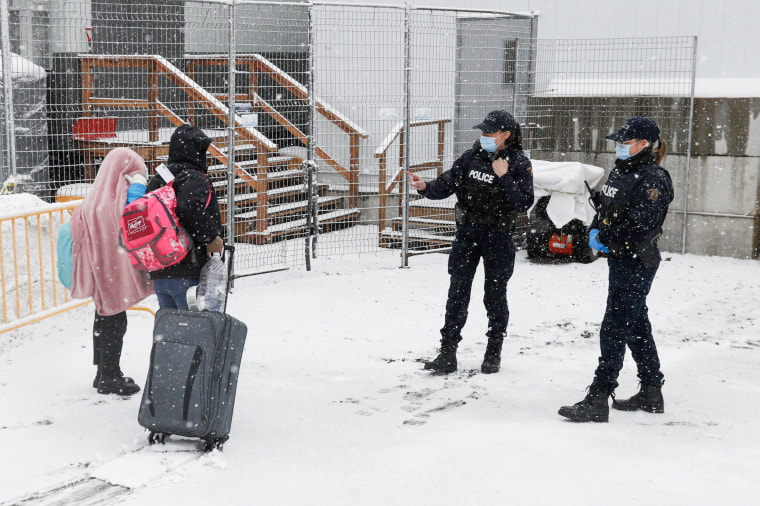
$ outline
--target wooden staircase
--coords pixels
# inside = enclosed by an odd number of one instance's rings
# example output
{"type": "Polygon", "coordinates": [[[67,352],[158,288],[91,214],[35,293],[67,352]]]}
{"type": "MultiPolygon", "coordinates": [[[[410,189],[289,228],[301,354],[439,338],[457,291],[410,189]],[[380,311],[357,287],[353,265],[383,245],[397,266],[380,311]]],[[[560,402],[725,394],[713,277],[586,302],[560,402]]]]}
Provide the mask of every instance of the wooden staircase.
{"type": "MultiPolygon", "coordinates": [[[[400,248],[403,242],[403,221],[400,206],[397,212],[397,217],[388,219],[387,215],[390,210],[389,198],[393,196],[398,198],[407,167],[404,147],[409,135],[404,124],[399,122],[375,152],[379,167],[379,246],[387,248],[400,248]],[[396,160],[390,149],[395,146],[398,164],[392,164],[391,159],[396,160]]],[[[438,249],[450,246],[453,241],[456,230],[454,215],[455,195],[443,200],[434,201],[422,198],[412,191],[409,196],[409,249],[438,249]]],[[[452,121],[448,117],[438,119],[410,121],[409,128],[421,129],[425,128],[432,129],[437,136],[435,157],[429,160],[408,164],[408,171],[442,174],[444,166],[444,144],[447,125],[452,121]]]]}
{"type": "MultiPolygon", "coordinates": [[[[94,167],[93,160],[116,147],[128,147],[138,152],[152,169],[168,158],[168,138],[162,138],[161,119],[166,120],[173,125],[195,124],[197,111],[205,110],[224,126],[234,129],[234,159],[233,208],[229,210],[228,185],[229,157],[228,138],[211,135],[213,142],[209,148],[208,173],[219,200],[225,224],[232,211],[235,241],[263,244],[307,235],[308,189],[304,183],[306,175],[300,166],[304,158],[280,153],[277,145],[255,128],[243,125],[242,118],[236,114],[232,123],[225,101],[227,95],[214,95],[199,85],[192,77],[201,66],[223,67],[229,64],[226,55],[186,56],[185,73],[159,55],[116,56],[84,54],[80,57],[82,72],[82,104],[85,117],[92,116],[94,112],[110,108],[148,111],[147,138],[143,141],[113,139],[88,138],[78,141],[89,167],[94,167]],[[121,68],[140,69],[148,72],[148,99],[127,99],[97,96],[95,91],[108,94],[108,90],[95,90],[95,73],[121,68]],[[159,100],[159,89],[165,84],[184,93],[186,114],[181,116],[159,100]]],[[[327,185],[318,185],[316,189],[317,217],[321,233],[355,225],[359,220],[358,197],[359,141],[368,136],[362,129],[325,103],[315,97],[316,111],[349,136],[350,156],[348,167],[343,167],[321,147],[313,146],[314,154],[349,181],[349,191],[346,197],[327,197],[327,185]]],[[[311,100],[305,87],[260,55],[238,55],[236,65],[247,69],[251,76],[249,89],[234,98],[255,104],[255,112],[268,115],[284,127],[304,147],[311,139],[259,97],[256,75],[266,74],[295,99],[307,103],[311,100]]],[[[94,176],[94,170],[89,170],[85,178],[91,180],[94,176]]]]}

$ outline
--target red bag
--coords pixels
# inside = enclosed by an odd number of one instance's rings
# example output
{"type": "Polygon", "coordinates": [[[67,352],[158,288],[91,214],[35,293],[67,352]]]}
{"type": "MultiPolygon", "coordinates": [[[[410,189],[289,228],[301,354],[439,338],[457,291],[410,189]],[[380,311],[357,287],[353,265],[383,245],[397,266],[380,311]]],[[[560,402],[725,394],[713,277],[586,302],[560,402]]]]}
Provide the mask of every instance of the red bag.
{"type": "MultiPolygon", "coordinates": [[[[193,246],[193,239],[180,223],[176,215],[176,195],[171,181],[164,186],[144,195],[126,206],[121,219],[121,229],[120,244],[127,252],[133,265],[139,270],[156,271],[178,263],[190,252],[193,246]]],[[[209,182],[209,193],[205,208],[210,202],[212,189],[209,182]]]]}
{"type": "Polygon", "coordinates": [[[549,241],[549,251],[555,254],[572,255],[573,251],[572,235],[568,234],[552,234],[552,235],[549,241]]]}

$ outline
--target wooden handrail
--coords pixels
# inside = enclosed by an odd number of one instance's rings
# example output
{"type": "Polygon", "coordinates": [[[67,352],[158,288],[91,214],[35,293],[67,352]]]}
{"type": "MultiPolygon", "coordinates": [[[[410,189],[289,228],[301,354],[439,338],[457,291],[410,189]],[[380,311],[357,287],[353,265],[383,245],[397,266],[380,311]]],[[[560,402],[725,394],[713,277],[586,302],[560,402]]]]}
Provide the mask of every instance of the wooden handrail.
{"type": "MultiPolygon", "coordinates": [[[[384,140],[376,150],[374,156],[379,157],[389,149],[395,139],[404,132],[404,123],[399,121],[389,133],[384,140]]],[[[446,118],[444,119],[440,119],[418,120],[410,122],[410,127],[426,126],[429,125],[438,124],[440,129],[441,123],[450,123],[451,119],[446,118]]]]}
{"type": "MultiPolygon", "coordinates": [[[[303,146],[308,146],[309,140],[305,134],[277,111],[256,92],[256,77],[259,73],[267,75],[299,100],[308,103],[310,98],[308,89],[270,61],[259,54],[236,54],[236,65],[248,67],[249,77],[249,98],[253,104],[271,117],[293,135],[303,146]]],[[[358,207],[359,157],[359,140],[370,135],[328,104],[315,97],[315,110],[341,130],[349,135],[349,168],[345,168],[321,148],[315,146],[314,153],[349,182],[349,207],[358,207]]],[[[196,67],[228,65],[228,55],[220,54],[211,55],[186,55],[187,73],[191,77],[195,75],[196,67]]]]}
{"type": "MultiPolygon", "coordinates": [[[[123,56],[79,54],[82,63],[83,83],[83,104],[86,116],[91,110],[92,106],[111,107],[153,108],[158,100],[134,100],[93,98],[92,93],[93,85],[92,69],[96,67],[115,68],[144,68],[150,70],[152,76],[163,75],[181,89],[196,103],[200,103],[224,124],[229,124],[229,111],[226,105],[191,79],[163,57],[156,55],[131,55],[123,56]]],[[[236,135],[255,144],[258,149],[269,152],[277,151],[277,145],[256,130],[243,126],[241,118],[236,115],[234,128],[236,135]]],[[[152,85],[151,94],[154,94],[152,85]]]]}
{"type": "MultiPolygon", "coordinates": [[[[259,71],[272,78],[296,97],[306,103],[310,102],[308,89],[270,61],[261,55],[253,53],[236,55],[236,65],[247,65],[252,71],[259,71]]],[[[346,133],[358,135],[362,138],[368,138],[369,134],[342,114],[315,96],[315,105],[317,112],[330,121],[346,133]]],[[[188,74],[193,74],[195,66],[212,66],[227,65],[228,55],[219,54],[211,55],[186,55],[185,58],[188,62],[188,74]]]]}
{"type": "MultiPolygon", "coordinates": [[[[212,95],[194,81],[191,80],[178,69],[164,58],[160,56],[155,56],[157,70],[162,72],[165,76],[174,81],[176,85],[182,89],[197,102],[203,104],[219,119],[225,124],[229,124],[229,110],[227,106],[219,101],[212,95]]],[[[256,130],[243,126],[241,118],[235,114],[235,123],[234,127],[236,135],[250,141],[254,142],[261,151],[273,152],[277,150],[277,145],[256,130]]]]}
{"type": "MultiPolygon", "coordinates": [[[[387,152],[395,139],[401,138],[401,144],[403,149],[404,135],[404,123],[398,123],[385,138],[383,142],[376,150],[374,156],[379,159],[380,164],[387,167],[387,152]]],[[[445,124],[452,121],[449,119],[439,119],[435,120],[425,120],[410,122],[410,128],[438,124],[438,159],[442,164],[444,151],[445,124]]],[[[401,178],[398,173],[387,187],[381,185],[381,193],[390,193],[401,178]]],[[[399,167],[404,168],[404,150],[400,148],[399,161],[399,167]]],[[[427,170],[431,167],[418,168],[418,170],[427,170]]]]}
{"type": "MultiPolygon", "coordinates": [[[[256,221],[257,232],[262,233],[266,231],[267,226],[267,222],[266,218],[268,214],[267,201],[267,161],[265,157],[261,162],[264,170],[259,171],[257,179],[248,172],[237,164],[234,164],[234,173],[239,177],[249,186],[255,189],[257,193],[256,207],[257,209],[257,217],[262,217],[256,221]]],[[[158,102],[161,113],[174,124],[178,126],[186,123],[177,115],[162,103],[158,102]]],[[[225,165],[229,165],[229,159],[213,142],[208,149],[211,154],[221,163],[225,165]]]]}

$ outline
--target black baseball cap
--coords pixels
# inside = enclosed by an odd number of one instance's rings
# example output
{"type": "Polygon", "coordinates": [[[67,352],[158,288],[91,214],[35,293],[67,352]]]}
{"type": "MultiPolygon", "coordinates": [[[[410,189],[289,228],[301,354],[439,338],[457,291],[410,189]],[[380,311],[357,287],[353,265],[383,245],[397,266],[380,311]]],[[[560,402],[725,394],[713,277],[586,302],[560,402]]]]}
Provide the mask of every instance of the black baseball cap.
{"type": "Polygon", "coordinates": [[[607,139],[619,142],[625,142],[634,139],[643,139],[654,143],[659,139],[660,131],[655,122],[648,118],[644,117],[635,117],[626,121],[617,132],[606,136],[607,139]]]}
{"type": "Polygon", "coordinates": [[[484,133],[489,134],[499,131],[505,132],[508,131],[513,132],[516,127],[516,122],[512,115],[506,111],[502,110],[496,110],[488,113],[483,121],[472,128],[479,129],[484,133]]]}

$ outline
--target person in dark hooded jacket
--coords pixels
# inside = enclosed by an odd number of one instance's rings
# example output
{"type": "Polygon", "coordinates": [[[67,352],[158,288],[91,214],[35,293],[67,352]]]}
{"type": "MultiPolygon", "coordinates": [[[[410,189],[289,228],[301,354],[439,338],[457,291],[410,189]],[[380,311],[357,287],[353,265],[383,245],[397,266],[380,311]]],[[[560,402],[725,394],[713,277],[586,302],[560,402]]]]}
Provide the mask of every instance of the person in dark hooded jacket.
{"type": "MultiPolygon", "coordinates": [[[[173,184],[177,201],[176,214],[181,224],[193,238],[194,246],[184,259],[178,263],[160,270],[151,272],[150,277],[161,308],[188,309],[186,295],[187,289],[198,284],[201,269],[212,252],[222,252],[224,246],[221,216],[218,202],[207,175],[206,152],[212,141],[199,127],[187,125],[183,125],[178,127],[172,135],[169,148],[168,168],[175,178],[173,184]]],[[[154,191],[165,184],[163,178],[157,174],[148,183],[146,192],[154,191]]]]}
{"type": "Polygon", "coordinates": [[[485,281],[484,303],[488,318],[487,344],[481,371],[486,374],[499,372],[501,351],[509,317],[507,301],[507,284],[513,272],[515,259],[515,246],[512,239],[517,213],[526,211],[533,203],[534,197],[531,161],[523,154],[521,128],[510,113],[498,109],[489,113],[481,124],[472,127],[483,131],[480,139],[454,162],[453,167],[434,180],[426,182],[419,175],[409,172],[410,183],[422,195],[430,199],[443,199],[453,194],[457,195],[456,214],[457,229],[448,264],[450,279],[444,326],[440,331],[442,337],[440,353],[434,360],[425,363],[425,369],[444,374],[457,371],[456,350],[467,318],[472,284],[478,264],[483,258],[485,281]]]}

